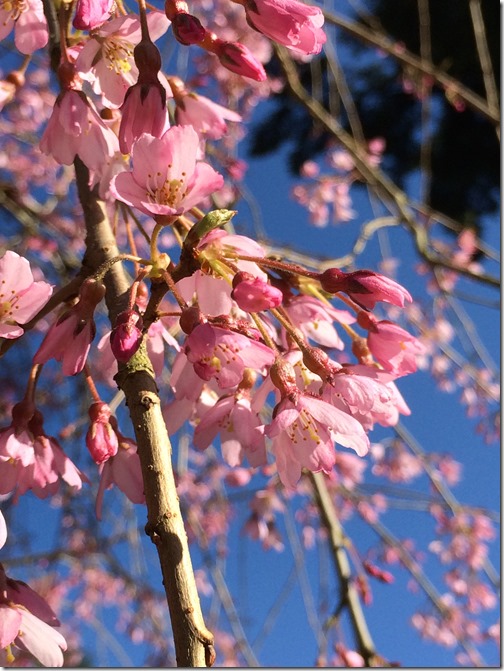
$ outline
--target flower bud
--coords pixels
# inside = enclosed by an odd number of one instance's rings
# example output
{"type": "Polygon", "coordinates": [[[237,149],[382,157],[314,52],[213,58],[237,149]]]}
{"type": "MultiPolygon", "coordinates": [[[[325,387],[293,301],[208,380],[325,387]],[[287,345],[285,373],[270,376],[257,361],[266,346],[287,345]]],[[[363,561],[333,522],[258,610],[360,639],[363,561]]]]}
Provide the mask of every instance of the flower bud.
{"type": "Polygon", "coordinates": [[[204,323],[204,318],[202,313],[198,307],[192,306],[183,310],[180,319],[180,327],[184,333],[188,335],[191,334],[195,327],[199,325],[204,323]]]}
{"type": "Polygon", "coordinates": [[[262,65],[245,46],[237,42],[227,42],[217,39],[214,43],[212,50],[217,56],[222,65],[234,73],[259,81],[265,81],[267,76],[262,65]]]}
{"type": "Polygon", "coordinates": [[[89,416],[91,420],[91,424],[86,435],[86,444],[91,455],[96,464],[100,464],[106,461],[111,457],[115,456],[118,450],[118,438],[109,420],[111,419],[111,411],[107,403],[99,402],[94,402],[89,409],[89,416]]]}
{"type": "Polygon", "coordinates": [[[142,335],[142,325],[143,321],[140,315],[136,312],[132,310],[126,310],[118,315],[115,326],[110,335],[111,349],[117,361],[125,363],[128,362],[138,349],[141,343],[142,335]]]}
{"type": "Polygon", "coordinates": [[[248,312],[257,312],[276,307],[281,304],[283,297],[282,292],[278,289],[269,284],[262,279],[245,272],[238,272],[233,279],[233,290],[231,295],[241,309],[248,312]]]}
{"type": "Polygon", "coordinates": [[[184,45],[188,45],[197,44],[203,41],[207,31],[197,17],[185,12],[180,12],[175,15],[172,20],[172,27],[173,33],[178,42],[184,45]]]}

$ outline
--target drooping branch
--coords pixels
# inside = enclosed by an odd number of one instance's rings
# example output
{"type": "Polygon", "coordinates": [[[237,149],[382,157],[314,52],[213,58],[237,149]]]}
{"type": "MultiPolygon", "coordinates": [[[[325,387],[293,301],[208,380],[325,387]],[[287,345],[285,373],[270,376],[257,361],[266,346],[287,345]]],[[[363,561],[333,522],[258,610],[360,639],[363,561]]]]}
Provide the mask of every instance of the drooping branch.
{"type": "Polygon", "coordinates": [[[364,659],[367,666],[377,666],[381,661],[377,653],[370,633],[367,624],[356,587],[351,583],[351,569],[344,543],[344,535],[322,473],[310,473],[315,499],[321,515],[322,522],[328,532],[329,542],[337,572],[341,590],[341,599],[349,612],[358,650],[364,659]]]}
{"type": "MultiPolygon", "coordinates": [[[[294,62],[285,48],[277,45],[275,50],[286,76],[287,84],[295,98],[309,111],[313,118],[322,124],[342,145],[350,154],[354,160],[355,168],[365,183],[379,196],[383,203],[408,229],[412,234],[416,249],[420,255],[432,268],[443,267],[457,272],[474,280],[496,287],[500,286],[500,278],[481,272],[475,272],[467,267],[463,267],[434,252],[431,247],[426,227],[415,219],[410,201],[406,194],[383,172],[369,163],[364,147],[360,146],[325,107],[308,93],[301,82],[294,62]]],[[[433,220],[437,218],[437,213],[430,210],[428,214],[433,220]]]]}
{"type": "Polygon", "coordinates": [[[337,26],[349,34],[367,44],[375,47],[391,56],[403,65],[432,78],[434,82],[448,92],[464,101],[468,106],[480,113],[498,128],[500,123],[500,115],[499,110],[494,101],[493,96],[488,102],[441,69],[437,67],[429,60],[420,58],[402,47],[399,49],[393,39],[354,21],[350,20],[325,10],[324,15],[327,22],[337,26]]]}
{"type": "MultiPolygon", "coordinates": [[[[163,576],[163,582],[170,613],[178,667],[198,667],[209,666],[214,662],[213,637],[204,624],[175,483],[171,459],[171,446],[161,411],[160,401],[150,362],[142,347],[128,364],[121,368],[116,380],[124,393],[134,428],[142,470],[148,518],[146,532],[156,546],[163,576]]],[[[82,204],[86,226],[86,252],[83,264],[90,272],[119,253],[106,210],[105,204],[88,185],[89,177],[87,169],[77,158],[75,163],[79,198],[82,204]]],[[[104,280],[107,288],[106,301],[112,323],[119,312],[126,308],[130,282],[121,264],[117,263],[110,269],[104,280]]]]}

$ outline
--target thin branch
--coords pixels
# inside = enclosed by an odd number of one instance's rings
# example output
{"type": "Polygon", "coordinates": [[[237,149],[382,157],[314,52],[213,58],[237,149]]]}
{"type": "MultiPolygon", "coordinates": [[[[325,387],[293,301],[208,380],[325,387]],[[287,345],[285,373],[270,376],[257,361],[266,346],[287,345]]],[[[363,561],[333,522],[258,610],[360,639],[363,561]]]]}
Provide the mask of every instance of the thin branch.
{"type": "Polygon", "coordinates": [[[363,612],[358,593],[351,580],[351,570],[345,546],[343,531],[322,473],[310,473],[309,476],[313,487],[315,499],[320,512],[322,522],[326,528],[329,536],[329,541],[342,592],[341,597],[348,609],[356,640],[358,652],[362,655],[367,666],[373,666],[373,662],[379,659],[363,612]]]}
{"type": "Polygon", "coordinates": [[[285,48],[276,45],[275,49],[286,76],[288,85],[295,98],[306,107],[315,120],[319,122],[332,134],[337,138],[354,159],[355,167],[365,183],[369,185],[379,196],[384,204],[400,221],[404,223],[413,235],[417,251],[424,260],[432,267],[440,266],[453,270],[474,280],[488,284],[496,287],[500,286],[500,278],[483,273],[476,273],[466,267],[459,266],[431,250],[426,228],[415,220],[408,197],[395,183],[380,170],[370,165],[364,150],[342,127],[336,119],[317,101],[311,97],[301,83],[295,64],[285,48]]]}
{"type": "Polygon", "coordinates": [[[500,123],[500,114],[481,97],[429,61],[422,59],[405,49],[398,49],[396,42],[389,37],[376,31],[327,11],[323,11],[326,21],[341,28],[353,36],[370,45],[375,47],[391,56],[401,63],[417,71],[430,76],[442,88],[464,101],[468,106],[477,111],[498,127],[500,123]]]}
{"type": "MultiPolygon", "coordinates": [[[[484,22],[481,9],[481,4],[480,0],[470,0],[469,4],[478,54],[480,62],[487,99],[490,109],[500,118],[499,102],[495,78],[489,51],[484,22]]],[[[497,124],[496,129],[497,136],[500,140],[500,128],[497,124]]]]}

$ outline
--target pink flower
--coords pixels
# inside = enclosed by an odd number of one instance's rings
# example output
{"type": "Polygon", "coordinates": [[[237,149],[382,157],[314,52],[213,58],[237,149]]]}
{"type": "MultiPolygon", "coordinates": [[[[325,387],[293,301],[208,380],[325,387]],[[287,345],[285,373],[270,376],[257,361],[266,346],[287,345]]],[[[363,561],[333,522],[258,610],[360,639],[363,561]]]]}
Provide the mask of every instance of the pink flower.
{"type": "Polygon", "coordinates": [[[58,97],[54,106],[52,114],[40,142],[40,149],[44,154],[51,155],[59,163],[65,165],[71,165],[77,155],[90,170],[98,170],[111,158],[118,149],[117,137],[111,129],[106,126],[95,108],[83,92],[69,89],[62,92],[58,97]]]}
{"type": "Polygon", "coordinates": [[[245,0],[244,5],[248,22],[251,26],[271,39],[296,51],[307,55],[312,54],[318,54],[326,40],[326,36],[323,30],[324,18],[322,11],[317,7],[305,5],[295,0],[245,0]]]}
{"type": "Polygon", "coordinates": [[[191,126],[175,126],[166,131],[160,139],[148,134],[143,134],[135,143],[132,150],[133,171],[118,174],[111,182],[111,191],[119,200],[135,207],[149,215],[179,215],[195,206],[210,194],[222,187],[223,179],[210,165],[196,160],[199,147],[199,137],[191,126]]]}
{"type": "Polygon", "coordinates": [[[23,54],[31,54],[38,49],[44,47],[48,41],[48,33],[47,22],[44,13],[42,0],[14,0],[10,2],[3,3],[0,7],[0,41],[8,36],[14,27],[15,33],[14,39],[16,48],[23,54]]]}
{"type": "Polygon", "coordinates": [[[104,492],[115,484],[127,497],[133,503],[145,503],[144,487],[140,461],[137,451],[137,446],[134,441],[123,436],[118,430],[115,418],[111,416],[111,422],[117,435],[119,443],[119,448],[116,455],[112,457],[100,466],[101,476],[95,507],[97,518],[101,520],[104,492]]]}
{"type": "Polygon", "coordinates": [[[224,136],[227,130],[226,120],[240,122],[242,119],[241,115],[220,105],[205,97],[192,92],[190,93],[184,89],[182,82],[176,78],[171,78],[170,83],[176,104],[176,120],[179,125],[192,125],[198,134],[203,137],[216,140],[224,136]]]}
{"type": "Polygon", "coordinates": [[[123,103],[121,107],[122,115],[119,133],[119,146],[122,153],[126,154],[130,153],[134,144],[144,133],[160,139],[169,127],[169,120],[166,105],[166,91],[159,81],[154,81],[146,84],[138,83],[128,89],[123,103]]]}
{"type": "Polygon", "coordinates": [[[370,310],[374,308],[377,301],[384,301],[403,308],[405,301],[411,302],[412,298],[408,291],[394,280],[369,270],[359,270],[354,272],[346,273],[336,268],[330,268],[322,273],[318,278],[324,290],[330,293],[336,293],[340,291],[347,293],[349,297],[362,307],[370,310]]]}
{"type": "Polygon", "coordinates": [[[230,466],[239,466],[246,456],[251,466],[255,467],[267,464],[263,427],[257,414],[252,411],[250,405],[250,399],[244,394],[239,392],[236,394],[222,397],[217,402],[202,418],[194,431],[194,445],[199,449],[204,450],[219,433],[223,457],[230,466]]]}
{"type": "Polygon", "coordinates": [[[112,457],[115,456],[118,450],[118,437],[109,421],[112,413],[107,403],[99,402],[95,402],[90,407],[88,412],[91,420],[91,424],[86,435],[86,444],[91,455],[96,464],[100,464],[112,457]]]}
{"type": "Polygon", "coordinates": [[[425,347],[418,339],[391,321],[378,321],[374,315],[361,312],[358,316],[358,323],[365,328],[369,329],[367,344],[371,353],[384,369],[398,375],[404,375],[415,372],[417,368],[417,356],[425,354],[425,347]]]}
{"type": "Polygon", "coordinates": [[[35,616],[23,607],[8,603],[9,604],[0,603],[0,648],[4,649],[8,648],[13,644],[23,650],[27,650],[45,667],[62,667],[64,660],[62,651],[67,649],[67,645],[65,639],[58,631],[35,616]]]}
{"type": "Polygon", "coordinates": [[[349,324],[355,322],[355,317],[346,310],[339,310],[315,297],[303,295],[298,295],[288,301],[285,308],[293,324],[299,328],[305,336],[323,346],[343,350],[344,344],[337,332],[333,321],[349,324]]]}
{"type": "MultiPolygon", "coordinates": [[[[67,646],[65,638],[53,628],[59,626],[60,622],[45,600],[41,597],[25,583],[7,577],[0,563],[0,649],[7,652],[7,661],[11,664],[14,660],[10,646],[15,645],[21,649],[29,652],[43,665],[47,667],[61,667],[64,661],[62,651],[66,650],[67,646]]],[[[7,536],[7,531],[4,517],[0,511],[0,548],[4,546],[7,536]]]]}
{"type": "MultiPolygon", "coordinates": [[[[139,43],[141,38],[140,20],[134,15],[127,15],[112,20],[101,26],[84,45],[75,63],[76,68],[82,78],[91,82],[94,93],[102,96],[102,101],[106,106],[114,108],[120,107],[124,101],[127,90],[137,82],[139,74],[133,55],[135,45],[139,43]]],[[[153,11],[147,14],[147,22],[151,39],[155,40],[162,36],[168,28],[169,22],[163,12],[153,11]]]]}
{"type": "Polygon", "coordinates": [[[42,364],[53,358],[61,362],[64,375],[74,375],[82,371],[85,364],[90,347],[96,331],[93,315],[96,307],[105,294],[105,285],[91,278],[84,281],[80,289],[79,300],[75,305],[58,318],[49,330],[34,357],[34,363],[42,364]]]}
{"type": "Polygon", "coordinates": [[[0,493],[5,494],[15,490],[17,498],[31,489],[40,499],[55,494],[59,488],[60,478],[77,491],[87,479],[64,453],[56,439],[45,434],[42,416],[29,402],[24,401],[15,405],[12,412],[13,420],[9,427],[0,431],[0,470],[1,480],[0,493]]]}
{"type": "Polygon", "coordinates": [[[112,11],[114,10],[115,4],[114,0],[77,0],[75,15],[73,21],[74,28],[78,30],[91,30],[99,26],[109,19],[112,11]]]}
{"type": "Polygon", "coordinates": [[[6,251],[4,255],[0,260],[0,337],[10,339],[20,337],[23,333],[23,328],[18,324],[26,324],[43,306],[52,294],[52,286],[42,281],[34,281],[29,262],[24,258],[12,251],[6,251]]]}
{"type": "Polygon", "coordinates": [[[241,309],[248,312],[256,312],[276,307],[282,303],[283,296],[282,291],[261,279],[253,276],[248,273],[238,272],[233,279],[233,291],[231,295],[241,309]]]}
{"type": "Polygon", "coordinates": [[[359,456],[363,456],[368,452],[369,442],[362,425],[349,414],[316,397],[299,392],[293,392],[282,399],[275,408],[273,421],[265,429],[265,434],[273,440],[273,446],[279,475],[283,485],[294,490],[301,475],[302,467],[314,472],[322,471],[330,473],[335,463],[334,440],[347,447],[353,448],[359,456]]]}
{"type": "Polygon", "coordinates": [[[245,368],[248,367],[259,370],[273,362],[275,356],[272,350],[265,345],[241,334],[205,323],[197,326],[188,337],[184,349],[188,359],[193,365],[198,376],[207,381],[213,378],[216,379],[220,388],[232,387],[238,384],[242,379],[245,368]]]}

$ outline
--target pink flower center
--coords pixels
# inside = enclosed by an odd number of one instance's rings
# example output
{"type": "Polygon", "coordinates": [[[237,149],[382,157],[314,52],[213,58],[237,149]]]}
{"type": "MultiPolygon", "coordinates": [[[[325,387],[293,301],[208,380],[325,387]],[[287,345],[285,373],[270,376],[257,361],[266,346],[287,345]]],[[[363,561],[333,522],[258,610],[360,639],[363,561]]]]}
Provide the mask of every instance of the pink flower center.
{"type": "MultiPolygon", "coordinates": [[[[15,290],[11,289],[10,292],[10,296],[6,296],[5,291],[0,291],[0,320],[4,322],[15,321],[14,316],[14,310],[19,309],[19,306],[15,304],[18,302],[18,297],[16,294],[15,290]]],[[[5,280],[3,279],[1,284],[5,284],[5,280]]],[[[0,286],[3,290],[3,287],[0,286]]]]}
{"type": "Polygon", "coordinates": [[[107,64],[108,69],[115,71],[118,74],[126,74],[132,69],[133,49],[133,45],[125,40],[118,40],[112,37],[104,40],[103,47],[103,54],[107,64]]]}
{"type": "Polygon", "coordinates": [[[11,12],[10,16],[5,18],[4,25],[6,25],[9,20],[16,21],[21,15],[23,13],[28,10],[28,3],[24,0],[0,0],[0,9],[5,12],[11,12]]]}
{"type": "MultiPolygon", "coordinates": [[[[187,195],[188,189],[184,189],[184,185],[186,173],[182,171],[180,179],[166,179],[162,187],[150,188],[147,182],[147,196],[150,201],[155,203],[172,207],[176,207],[185,197],[187,195]]],[[[157,172],[157,177],[161,176],[161,172],[157,172]]],[[[149,174],[149,179],[152,179],[152,175],[149,174]]],[[[170,169],[172,165],[168,165],[168,169],[170,169]]]]}
{"type": "Polygon", "coordinates": [[[310,414],[303,409],[302,409],[299,414],[298,418],[287,428],[287,432],[292,443],[297,444],[300,440],[304,442],[316,443],[318,446],[321,442],[317,425],[310,414]]]}

